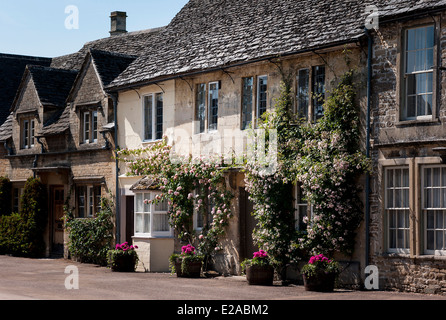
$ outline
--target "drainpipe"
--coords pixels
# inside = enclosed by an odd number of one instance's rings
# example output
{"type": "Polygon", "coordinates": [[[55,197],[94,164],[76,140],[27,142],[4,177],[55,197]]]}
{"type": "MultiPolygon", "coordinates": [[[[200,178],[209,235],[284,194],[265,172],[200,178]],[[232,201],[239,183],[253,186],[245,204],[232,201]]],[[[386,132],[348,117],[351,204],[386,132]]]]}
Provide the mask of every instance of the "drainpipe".
{"type": "MultiPolygon", "coordinates": [[[[372,69],[372,51],[373,39],[367,28],[365,28],[365,33],[368,39],[367,78],[367,103],[366,136],[366,155],[367,159],[370,159],[370,129],[371,99],[371,91],[372,69]]],[[[366,235],[365,262],[365,266],[369,266],[369,252],[370,246],[369,231],[370,209],[370,204],[369,200],[370,194],[370,176],[369,172],[366,173],[365,190],[365,229],[366,235]]]]}
{"type": "MultiPolygon", "coordinates": [[[[120,216],[120,200],[119,177],[119,166],[118,159],[115,159],[115,185],[116,183],[115,190],[116,198],[115,202],[116,218],[116,240],[119,244],[121,240],[120,237],[120,229],[121,225],[120,216]]],[[[114,118],[114,127],[115,153],[118,149],[118,136],[117,113],[117,108],[118,98],[116,92],[110,95],[113,102],[114,118]]]]}

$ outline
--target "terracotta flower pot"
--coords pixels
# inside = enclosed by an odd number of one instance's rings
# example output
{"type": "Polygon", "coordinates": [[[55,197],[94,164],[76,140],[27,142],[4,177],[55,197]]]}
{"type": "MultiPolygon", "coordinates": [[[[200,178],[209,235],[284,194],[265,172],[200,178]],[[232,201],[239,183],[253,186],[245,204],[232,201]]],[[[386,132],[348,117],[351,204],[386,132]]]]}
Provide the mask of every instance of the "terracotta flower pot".
{"type": "Polygon", "coordinates": [[[188,262],[185,269],[186,269],[184,273],[182,270],[182,261],[178,259],[175,263],[175,270],[177,277],[182,277],[199,278],[201,275],[202,261],[198,261],[188,262]]]}
{"type": "Polygon", "coordinates": [[[320,272],[313,276],[308,276],[302,273],[304,285],[306,291],[329,292],[333,292],[336,278],[337,274],[335,273],[330,273],[320,272]]]}
{"type": "Polygon", "coordinates": [[[252,265],[246,268],[246,277],[249,285],[273,285],[274,273],[274,269],[271,265],[266,266],[252,265]]]}

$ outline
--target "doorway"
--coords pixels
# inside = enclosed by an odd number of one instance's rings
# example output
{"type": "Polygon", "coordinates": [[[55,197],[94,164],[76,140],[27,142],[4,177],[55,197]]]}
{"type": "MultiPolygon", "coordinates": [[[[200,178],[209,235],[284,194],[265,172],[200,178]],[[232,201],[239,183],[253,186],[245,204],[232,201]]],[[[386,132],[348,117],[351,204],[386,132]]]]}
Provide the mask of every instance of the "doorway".
{"type": "Polygon", "coordinates": [[[254,216],[252,215],[253,209],[253,203],[249,199],[249,193],[245,191],[243,187],[239,188],[240,201],[239,205],[240,217],[240,257],[242,262],[246,258],[252,258],[253,253],[258,250],[258,246],[255,245],[252,234],[256,225],[256,221],[254,216]]]}
{"type": "Polygon", "coordinates": [[[50,224],[52,232],[51,233],[51,254],[61,255],[63,254],[64,234],[64,225],[63,221],[64,209],[65,195],[65,191],[63,186],[51,186],[50,191],[51,215],[50,213],[51,219],[50,224]]]}

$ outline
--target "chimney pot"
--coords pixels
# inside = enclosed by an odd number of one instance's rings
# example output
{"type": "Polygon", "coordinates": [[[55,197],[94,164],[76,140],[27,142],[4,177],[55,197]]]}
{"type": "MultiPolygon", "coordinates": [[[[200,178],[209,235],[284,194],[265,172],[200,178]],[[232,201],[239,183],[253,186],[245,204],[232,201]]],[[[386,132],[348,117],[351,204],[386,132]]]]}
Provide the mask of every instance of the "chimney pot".
{"type": "Polygon", "coordinates": [[[111,26],[110,35],[113,36],[122,34],[127,33],[126,26],[126,19],[127,17],[126,12],[116,11],[112,12],[111,12],[110,16],[111,20],[111,26]]]}

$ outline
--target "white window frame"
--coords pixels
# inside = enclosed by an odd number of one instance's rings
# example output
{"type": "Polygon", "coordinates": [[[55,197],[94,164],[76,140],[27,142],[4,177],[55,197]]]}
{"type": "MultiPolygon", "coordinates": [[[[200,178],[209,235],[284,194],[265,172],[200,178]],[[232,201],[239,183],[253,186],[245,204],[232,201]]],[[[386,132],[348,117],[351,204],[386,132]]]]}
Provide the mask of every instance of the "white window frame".
{"type": "Polygon", "coordinates": [[[88,111],[83,111],[82,114],[82,142],[85,143],[97,143],[98,139],[98,111],[96,110],[90,110],[88,111]],[[87,116],[88,118],[88,126],[87,123],[87,116]]]}
{"type": "Polygon", "coordinates": [[[157,104],[156,106],[157,100],[157,96],[161,94],[163,101],[163,118],[162,125],[164,131],[164,94],[161,92],[155,92],[144,95],[142,98],[142,142],[150,142],[162,140],[162,137],[159,139],[156,138],[157,130],[157,104]],[[146,138],[146,134],[149,132],[146,132],[146,107],[145,105],[147,97],[151,99],[151,109],[152,114],[151,121],[151,138],[146,138]]]}
{"type": "Polygon", "coordinates": [[[391,253],[397,253],[410,254],[410,236],[411,232],[410,223],[410,192],[411,188],[410,183],[410,166],[390,166],[384,168],[384,206],[386,221],[386,242],[387,251],[391,253]],[[395,186],[395,182],[392,187],[388,187],[388,172],[392,170],[395,177],[395,170],[407,170],[408,178],[408,186],[395,186]],[[390,211],[401,212],[404,214],[408,215],[407,220],[408,225],[404,227],[398,227],[398,220],[396,217],[395,227],[391,228],[390,225],[390,211]],[[403,242],[408,243],[408,247],[399,247],[391,248],[390,245],[391,241],[390,238],[391,229],[396,232],[395,239],[396,244],[398,240],[398,230],[403,230],[405,239],[403,242]],[[407,207],[395,207],[395,195],[397,190],[401,191],[401,202],[404,203],[404,191],[407,190],[407,207]],[[392,190],[393,200],[393,206],[388,206],[389,201],[388,192],[390,190],[392,190]]]}
{"type": "Polygon", "coordinates": [[[77,199],[76,199],[78,210],[78,217],[82,218],[93,218],[101,209],[101,189],[100,185],[79,185],[76,189],[78,193],[81,187],[85,189],[85,193],[81,194],[77,194],[77,199]],[[80,197],[84,197],[84,206],[80,207],[80,197]],[[83,208],[84,216],[80,217],[79,210],[81,208],[83,208]],[[95,193],[95,189],[99,189],[100,191],[99,193],[95,193]]]}
{"type": "MultiPolygon", "coordinates": [[[[307,230],[300,230],[300,226],[299,223],[301,219],[300,214],[300,208],[306,208],[306,215],[308,219],[308,221],[307,225],[310,225],[313,217],[313,205],[307,202],[303,202],[301,201],[302,197],[303,196],[299,193],[299,186],[295,185],[293,188],[294,194],[294,212],[295,230],[298,231],[303,231],[305,232],[307,230]]],[[[303,191],[301,190],[300,190],[301,193],[303,191]]]]}
{"type": "Polygon", "coordinates": [[[29,149],[34,147],[35,137],[35,119],[25,119],[22,121],[21,136],[21,141],[22,149],[29,149]]]}
{"type": "Polygon", "coordinates": [[[169,224],[169,230],[165,231],[155,231],[153,223],[155,215],[165,214],[168,220],[168,208],[166,208],[166,211],[162,211],[156,210],[157,204],[151,203],[144,204],[144,200],[154,200],[157,195],[161,195],[161,192],[151,191],[143,191],[139,192],[135,192],[134,202],[135,200],[134,209],[134,237],[145,237],[149,238],[164,237],[169,237],[169,238],[173,236],[173,230],[169,224]],[[148,230],[139,231],[140,229],[138,225],[138,215],[142,215],[142,226],[144,227],[146,219],[148,219],[148,230]],[[142,202],[141,204],[138,204],[138,200],[142,202]],[[143,210],[139,210],[141,207],[143,210]]]}
{"type": "MultiPolygon", "coordinates": [[[[210,224],[213,220],[214,210],[215,206],[213,202],[209,197],[207,197],[205,202],[201,205],[206,207],[206,213],[207,217],[202,216],[201,226],[198,225],[198,213],[195,207],[196,203],[194,203],[193,222],[193,227],[195,231],[200,232],[202,231],[205,226],[206,223],[210,224]]],[[[193,196],[194,194],[194,199],[196,199],[197,191],[194,191],[193,196]]]]}
{"type": "MultiPolygon", "coordinates": [[[[435,113],[435,88],[436,76],[435,69],[437,64],[435,60],[436,54],[435,55],[436,45],[436,37],[435,24],[429,24],[413,27],[408,28],[404,30],[403,45],[404,50],[403,51],[403,87],[404,88],[402,118],[403,121],[408,120],[428,120],[432,119],[435,113]],[[415,116],[407,116],[409,103],[409,96],[408,92],[409,84],[408,77],[412,75],[419,75],[422,74],[432,74],[432,91],[421,94],[414,93],[410,96],[415,96],[416,100],[419,95],[431,95],[431,114],[421,115],[417,115],[417,104],[419,103],[415,100],[415,116]],[[433,38],[434,42],[433,47],[427,47],[423,49],[418,49],[408,50],[408,32],[411,30],[423,29],[423,28],[433,27],[433,38]],[[432,50],[433,58],[432,56],[433,65],[431,69],[426,69],[418,71],[407,72],[408,62],[407,55],[409,51],[421,51],[423,50],[427,53],[428,50],[432,50]]],[[[427,79],[426,84],[427,86],[427,79]]]]}
{"type": "MultiPolygon", "coordinates": [[[[445,223],[446,217],[446,199],[442,195],[443,188],[446,193],[446,183],[443,178],[441,171],[446,169],[446,165],[427,165],[422,167],[421,174],[421,207],[423,224],[423,235],[422,237],[424,245],[423,246],[424,254],[440,256],[446,256],[446,227],[445,223]],[[438,207],[425,208],[426,198],[426,194],[425,190],[428,189],[434,191],[434,189],[439,189],[439,199],[440,203],[443,202],[443,205],[437,208],[438,207]],[[443,250],[433,249],[427,249],[427,243],[428,231],[432,231],[434,237],[433,242],[436,247],[436,233],[443,231],[443,250]],[[432,181],[433,179],[433,169],[437,169],[436,168],[440,169],[439,186],[434,186],[431,184],[428,188],[425,184],[425,179],[426,169],[432,169],[432,181]],[[443,211],[443,224],[442,228],[437,228],[437,219],[435,211],[443,211]],[[434,211],[434,228],[428,228],[428,219],[427,215],[429,211],[434,211]]],[[[433,203],[434,192],[431,192],[432,199],[431,204],[433,203]]]]}

